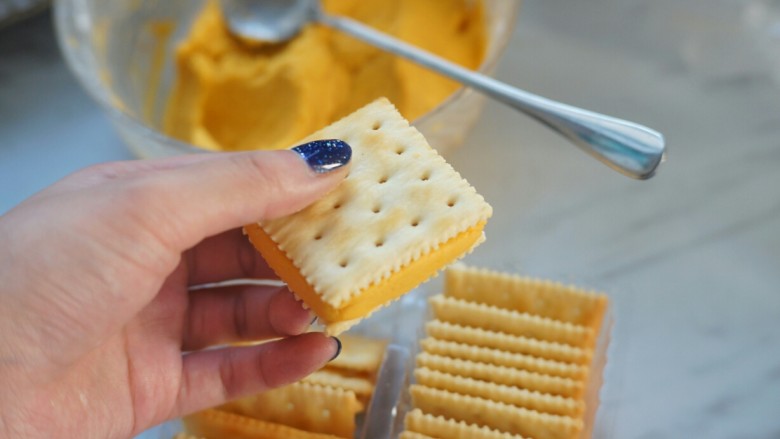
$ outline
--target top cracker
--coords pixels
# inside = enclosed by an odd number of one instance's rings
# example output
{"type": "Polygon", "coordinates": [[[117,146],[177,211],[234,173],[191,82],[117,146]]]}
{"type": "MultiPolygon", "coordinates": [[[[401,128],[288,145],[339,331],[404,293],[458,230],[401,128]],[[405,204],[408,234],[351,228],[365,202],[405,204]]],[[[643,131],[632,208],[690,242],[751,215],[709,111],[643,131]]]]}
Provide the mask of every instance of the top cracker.
{"type": "Polygon", "coordinates": [[[446,265],[462,256],[484,240],[483,227],[493,211],[480,195],[429,145],[422,135],[403,118],[388,100],[380,99],[303,140],[340,139],[352,146],[352,162],[348,177],[332,192],[300,212],[282,218],[251,225],[245,228],[252,242],[280,277],[315,313],[325,325],[328,333],[337,334],[352,326],[378,308],[399,297],[429,278],[446,265]]]}

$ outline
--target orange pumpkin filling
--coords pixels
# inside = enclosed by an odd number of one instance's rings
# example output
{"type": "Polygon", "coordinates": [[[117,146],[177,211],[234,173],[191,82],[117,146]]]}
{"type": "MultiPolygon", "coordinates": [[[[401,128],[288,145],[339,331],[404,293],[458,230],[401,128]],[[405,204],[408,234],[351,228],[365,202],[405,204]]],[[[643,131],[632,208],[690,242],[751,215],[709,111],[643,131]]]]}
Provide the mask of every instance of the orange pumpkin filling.
{"type": "Polygon", "coordinates": [[[262,255],[268,264],[296,295],[302,299],[325,324],[362,318],[378,307],[401,296],[432,276],[440,269],[465,253],[475,245],[482,236],[485,224],[483,220],[440,245],[437,249],[422,256],[379,282],[370,285],[337,308],[326,302],[322,298],[300,273],[297,267],[267,234],[256,224],[246,226],[245,230],[251,242],[262,255]]]}

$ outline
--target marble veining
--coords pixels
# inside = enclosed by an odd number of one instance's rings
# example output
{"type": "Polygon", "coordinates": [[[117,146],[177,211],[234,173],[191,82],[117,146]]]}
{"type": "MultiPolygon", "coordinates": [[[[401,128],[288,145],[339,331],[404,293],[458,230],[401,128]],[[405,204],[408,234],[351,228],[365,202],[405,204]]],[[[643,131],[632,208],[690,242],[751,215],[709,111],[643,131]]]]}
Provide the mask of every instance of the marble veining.
{"type": "MultiPolygon", "coordinates": [[[[708,2],[704,0],[614,0],[527,0],[517,30],[498,72],[499,78],[543,95],[646,124],[664,132],[669,142],[669,159],[651,181],[634,182],[605,168],[535,122],[492,102],[465,145],[447,158],[493,205],[495,214],[486,228],[487,241],[466,260],[471,264],[573,282],[608,292],[614,305],[615,324],[596,437],[610,439],[695,438],[780,438],[780,153],[780,76],[759,50],[745,50],[736,66],[717,66],[717,50],[751,43],[729,8],[747,7],[757,2],[708,2]],[[710,48],[702,36],[712,36],[711,22],[735,33],[734,39],[710,48]],[[683,19],[709,7],[694,27],[683,19]]],[[[91,102],[62,64],[45,17],[0,31],[0,213],[68,172],[93,163],[130,157],[96,104],[91,102]],[[20,50],[13,42],[28,38],[35,50],[20,50]]]]}

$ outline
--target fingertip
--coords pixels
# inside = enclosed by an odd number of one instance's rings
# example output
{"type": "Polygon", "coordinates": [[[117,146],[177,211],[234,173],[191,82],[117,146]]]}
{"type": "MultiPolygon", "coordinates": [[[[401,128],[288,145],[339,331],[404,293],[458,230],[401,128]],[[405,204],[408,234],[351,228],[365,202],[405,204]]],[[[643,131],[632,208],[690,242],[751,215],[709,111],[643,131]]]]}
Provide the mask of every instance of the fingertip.
{"type": "Polygon", "coordinates": [[[349,144],[339,139],[325,139],[314,141],[294,147],[292,151],[299,155],[306,163],[313,172],[317,174],[323,174],[331,172],[348,165],[352,156],[352,150],[349,144]]]}
{"type": "Polygon", "coordinates": [[[150,174],[146,185],[137,185],[133,192],[128,191],[126,203],[131,205],[134,199],[146,200],[147,210],[165,212],[164,218],[155,225],[160,235],[170,238],[166,244],[179,252],[191,248],[206,237],[262,220],[274,219],[299,211],[331,191],[346,177],[352,150],[342,141],[336,143],[346,145],[340,153],[333,152],[325,154],[317,153],[318,146],[300,146],[305,152],[287,150],[228,153],[185,166],[150,174]]]}
{"type": "Polygon", "coordinates": [[[320,332],[310,332],[274,342],[276,350],[276,355],[266,357],[264,367],[264,374],[270,386],[274,387],[298,380],[323,367],[337,355],[338,345],[331,338],[320,332]]]}
{"type": "Polygon", "coordinates": [[[320,369],[339,353],[339,342],[319,332],[312,332],[248,347],[232,347],[194,352],[183,356],[182,382],[178,397],[178,404],[172,416],[178,416],[222,404],[230,400],[265,391],[295,382],[320,369]]]}
{"type": "Polygon", "coordinates": [[[307,159],[303,154],[292,149],[277,151],[260,151],[252,153],[251,159],[257,172],[257,178],[263,181],[257,185],[266,196],[262,198],[264,210],[261,216],[254,218],[248,222],[273,219],[299,211],[329,192],[343,181],[348,174],[349,166],[349,161],[335,165],[328,165],[329,160],[322,159],[323,163],[317,164],[312,162],[318,159],[311,157],[307,159]]]}
{"type": "Polygon", "coordinates": [[[342,350],[343,345],[340,339],[334,336],[330,337],[334,342],[335,344],[335,352],[328,362],[330,362],[336,359],[340,354],[342,350]]]}

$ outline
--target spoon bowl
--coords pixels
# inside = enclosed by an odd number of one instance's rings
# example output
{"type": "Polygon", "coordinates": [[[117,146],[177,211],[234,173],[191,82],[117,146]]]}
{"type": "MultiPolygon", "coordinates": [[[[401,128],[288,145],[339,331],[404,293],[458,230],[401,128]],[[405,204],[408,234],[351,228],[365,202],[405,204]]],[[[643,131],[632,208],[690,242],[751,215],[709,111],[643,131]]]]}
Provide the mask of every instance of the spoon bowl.
{"type": "Polygon", "coordinates": [[[221,6],[231,33],[245,41],[251,43],[265,42],[272,43],[280,43],[288,40],[300,32],[301,28],[309,22],[315,19],[318,3],[314,0],[263,0],[259,1],[245,0],[221,1],[221,6]]]}
{"type": "Polygon", "coordinates": [[[221,5],[230,30],[243,40],[258,40],[257,36],[267,36],[259,40],[278,42],[291,38],[308,22],[313,21],[340,31],[381,49],[390,52],[456,80],[516,109],[543,123],[604,164],[632,178],[645,179],[652,177],[664,157],[665,139],[659,132],[635,123],[577,108],[532,94],[463,67],[348,18],[326,15],[317,0],[221,0],[221,5]]]}

